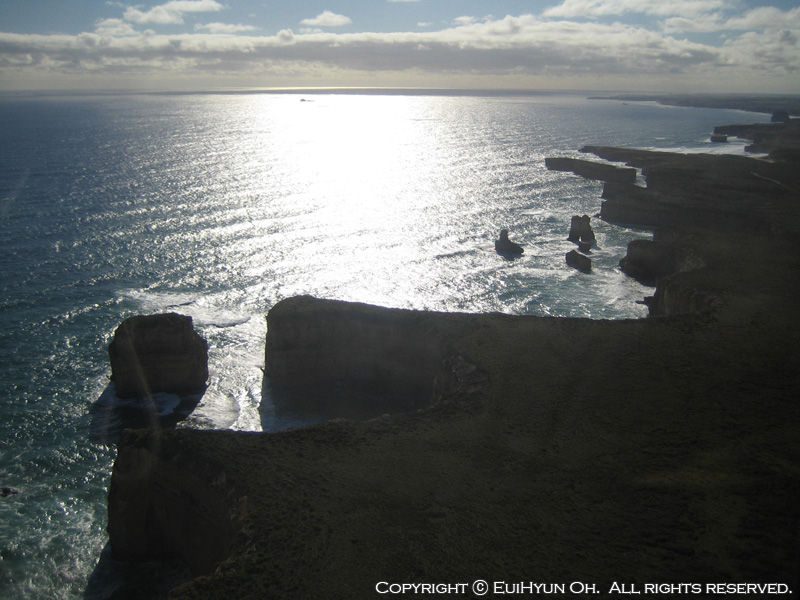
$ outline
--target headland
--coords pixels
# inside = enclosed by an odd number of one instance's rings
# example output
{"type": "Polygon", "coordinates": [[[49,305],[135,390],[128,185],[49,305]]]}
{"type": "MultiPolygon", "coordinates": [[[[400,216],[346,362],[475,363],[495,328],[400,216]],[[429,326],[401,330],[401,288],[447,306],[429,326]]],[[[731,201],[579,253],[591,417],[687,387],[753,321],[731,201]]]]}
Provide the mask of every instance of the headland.
{"type": "Polygon", "coordinates": [[[339,398],[369,399],[366,418],[334,418],[321,425],[269,434],[181,429],[125,432],[120,442],[109,494],[109,540],[117,558],[144,560],[178,557],[187,562],[195,578],[172,591],[170,598],[378,598],[378,584],[503,582],[584,583],[586,588],[570,597],[605,598],[614,584],[779,582],[800,591],[800,514],[796,502],[800,489],[800,324],[797,317],[800,297],[800,178],[792,161],[586,147],[586,154],[643,170],[646,188],[629,181],[608,181],[597,208],[606,220],[657,228],[654,240],[630,248],[625,270],[655,283],[648,319],[619,321],[408,311],[304,297],[286,299],[270,310],[265,378],[310,402],[324,402],[325,390],[340,389],[339,398]]]}

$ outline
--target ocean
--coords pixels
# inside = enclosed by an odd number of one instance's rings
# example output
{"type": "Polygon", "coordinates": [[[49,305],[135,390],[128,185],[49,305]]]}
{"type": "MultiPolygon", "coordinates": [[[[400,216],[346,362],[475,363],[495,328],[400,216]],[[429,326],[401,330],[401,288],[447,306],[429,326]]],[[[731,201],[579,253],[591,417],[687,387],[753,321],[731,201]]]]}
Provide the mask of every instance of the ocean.
{"type": "MultiPolygon", "coordinates": [[[[587,144],[676,150],[743,153],[743,143],[712,144],[708,138],[715,125],[769,121],[769,116],[728,110],[667,107],[655,104],[586,99],[586,94],[564,93],[462,95],[410,93],[286,93],[46,95],[2,94],[0,102],[0,485],[20,492],[0,499],[0,597],[11,599],[101,598],[114,586],[96,573],[86,588],[106,544],[106,497],[115,451],[98,439],[95,405],[117,402],[109,385],[108,342],[126,316],[171,311],[189,315],[209,344],[210,387],[181,427],[271,431],[306,424],[301,417],[277,413],[261,387],[267,310],[280,299],[301,294],[413,309],[613,319],[644,318],[647,309],[636,302],[653,291],[624,276],[617,267],[629,240],[651,234],[592,220],[597,239],[591,274],[568,268],[563,256],[575,246],[566,240],[571,215],[598,213],[602,184],[544,168],[545,156],[583,156],[577,150],[587,144]],[[494,253],[493,241],[503,227],[526,251],[513,261],[494,253]]],[[[164,414],[175,405],[175,397],[159,397],[164,414]]]]}

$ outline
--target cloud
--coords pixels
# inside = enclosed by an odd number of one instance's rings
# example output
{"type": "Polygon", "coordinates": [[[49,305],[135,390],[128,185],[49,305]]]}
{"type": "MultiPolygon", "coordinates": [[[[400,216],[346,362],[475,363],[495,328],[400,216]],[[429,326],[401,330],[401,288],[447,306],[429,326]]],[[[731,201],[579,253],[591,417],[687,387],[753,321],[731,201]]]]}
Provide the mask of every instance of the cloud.
{"type": "Polygon", "coordinates": [[[285,43],[290,43],[294,42],[295,37],[293,32],[290,28],[279,31],[276,37],[280,42],[285,43]]]}
{"type": "Polygon", "coordinates": [[[782,30],[772,29],[765,32],[759,32],[749,31],[738,37],[730,40],[725,44],[726,53],[734,64],[748,66],[752,69],[759,69],[762,73],[780,77],[788,75],[796,79],[800,73],[800,63],[797,59],[800,54],[800,34],[787,30],[782,30]]]}
{"type": "Polygon", "coordinates": [[[775,7],[761,7],[749,11],[742,16],[729,19],[724,24],[724,29],[734,29],[743,30],[756,29],[760,30],[765,29],[800,29],[800,7],[791,9],[787,11],[783,11],[775,7]]]}
{"type": "Polygon", "coordinates": [[[597,18],[611,16],[618,16],[630,13],[635,13],[666,17],[671,16],[691,17],[731,7],[731,0],[565,0],[559,5],[548,9],[543,12],[543,16],[553,18],[597,18]]]}
{"type": "Polygon", "coordinates": [[[800,30],[800,7],[784,11],[774,7],[761,7],[747,11],[741,15],[733,17],[727,17],[721,13],[713,13],[692,18],[675,17],[664,20],[664,31],[668,33],[687,32],[708,32],[731,31],[764,30],[774,29],[789,30],[800,30]]]}
{"type": "Polygon", "coordinates": [[[121,19],[111,18],[103,20],[97,22],[95,26],[95,32],[103,36],[118,37],[141,35],[140,32],[136,31],[130,24],[121,19]]]}
{"type": "Polygon", "coordinates": [[[285,29],[272,36],[218,34],[210,25],[199,32],[176,35],[141,34],[110,37],[101,33],[123,23],[104,21],[94,34],[44,36],[0,33],[0,80],[25,73],[83,75],[89,73],[109,76],[135,74],[150,78],[159,74],[174,80],[174,75],[250,79],[262,85],[272,75],[308,79],[334,73],[343,86],[358,77],[360,81],[377,81],[384,76],[437,82],[452,77],[479,86],[488,81],[524,81],[528,78],[545,78],[549,81],[568,80],[625,82],[633,90],[647,82],[674,82],[677,76],[710,84],[725,75],[725,80],[742,86],[755,77],[772,79],[774,86],[799,88],[800,56],[796,32],[768,31],[762,33],[751,31],[731,37],[721,46],[676,39],[659,31],[618,23],[542,19],[531,14],[477,22],[464,20],[463,24],[435,31],[338,33],[320,31],[300,34],[285,29]]]}
{"type": "Polygon", "coordinates": [[[343,15],[333,13],[333,12],[327,10],[312,19],[305,19],[301,21],[301,24],[311,27],[341,27],[352,23],[351,19],[343,15]]]}
{"type": "Polygon", "coordinates": [[[208,24],[199,24],[195,25],[195,31],[205,31],[209,33],[222,34],[232,34],[257,30],[257,27],[239,24],[210,23],[208,24]]]}
{"type": "Polygon", "coordinates": [[[221,10],[225,7],[215,0],[171,0],[165,4],[154,7],[146,12],[134,7],[128,7],[124,13],[124,20],[138,24],[157,24],[161,25],[174,24],[183,24],[183,13],[212,12],[221,10]]]}
{"type": "Polygon", "coordinates": [[[565,66],[572,71],[591,71],[598,68],[616,72],[658,72],[664,63],[689,65],[714,62],[719,51],[711,47],[664,37],[657,33],[620,24],[606,25],[597,23],[545,22],[528,14],[430,32],[333,34],[321,33],[295,35],[287,29],[274,36],[218,36],[211,34],[156,35],[114,39],[107,43],[105,51],[87,44],[86,40],[100,37],[88,33],[85,41],[73,36],[26,36],[15,34],[0,34],[0,53],[7,54],[33,52],[46,53],[57,61],[102,61],[107,55],[152,58],[160,57],[167,63],[178,57],[201,63],[213,63],[223,56],[229,64],[254,65],[263,60],[285,60],[334,64],[342,68],[373,71],[414,69],[476,72],[494,70],[504,71],[553,72],[565,66]]]}

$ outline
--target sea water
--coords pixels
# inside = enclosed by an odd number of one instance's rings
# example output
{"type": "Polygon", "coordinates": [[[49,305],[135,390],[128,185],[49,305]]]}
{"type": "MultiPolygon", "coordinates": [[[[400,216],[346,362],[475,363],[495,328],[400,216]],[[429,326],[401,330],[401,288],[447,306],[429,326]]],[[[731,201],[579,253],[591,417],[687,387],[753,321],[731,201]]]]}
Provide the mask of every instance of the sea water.
{"type": "MultiPolygon", "coordinates": [[[[766,116],[732,111],[666,107],[655,104],[586,99],[584,95],[551,93],[516,95],[239,93],[235,94],[59,96],[3,95],[0,101],[0,484],[20,491],[0,500],[0,597],[26,599],[81,598],[106,541],[106,498],[114,451],[92,437],[92,405],[102,397],[114,401],[106,348],[117,325],[127,316],[172,311],[192,316],[197,329],[209,341],[210,386],[183,427],[271,431],[303,423],[275,413],[269,397],[261,397],[266,311],[280,299],[299,294],[415,309],[615,319],[644,317],[643,296],[653,293],[618,271],[628,240],[649,234],[592,220],[597,238],[592,273],[581,273],[565,265],[570,216],[598,213],[602,184],[544,168],[545,156],[575,156],[583,144],[742,153],[743,144],[713,145],[708,138],[715,124],[766,121],[766,116]],[[493,241],[502,227],[526,252],[512,261],[493,252],[493,241]]],[[[176,399],[164,397],[160,408],[167,413],[176,399]]]]}

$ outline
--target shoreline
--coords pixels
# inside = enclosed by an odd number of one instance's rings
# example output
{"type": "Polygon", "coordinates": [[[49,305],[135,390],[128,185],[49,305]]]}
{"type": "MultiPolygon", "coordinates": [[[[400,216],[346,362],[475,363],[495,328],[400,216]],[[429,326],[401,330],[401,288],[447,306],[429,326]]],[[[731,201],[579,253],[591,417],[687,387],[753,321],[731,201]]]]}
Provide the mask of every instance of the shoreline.
{"type": "Polygon", "coordinates": [[[619,94],[589,96],[589,100],[616,100],[626,102],[656,102],[665,106],[703,108],[716,108],[770,114],[780,110],[786,110],[790,116],[800,116],[800,96],[793,94],[765,94],[761,95],[743,94],[662,94],[640,93],[625,93],[619,94]]]}
{"type": "Polygon", "coordinates": [[[343,598],[371,596],[378,582],[591,581],[604,598],[612,583],[777,581],[795,588],[800,584],[796,539],[800,518],[794,506],[800,481],[798,382],[800,326],[795,318],[800,288],[795,240],[800,232],[796,195],[800,182],[790,162],[591,147],[586,152],[643,169],[648,186],[607,182],[601,212],[659,228],[653,243],[668,249],[672,266],[658,276],[649,319],[620,321],[409,311],[306,298],[289,299],[273,308],[266,365],[282,364],[285,385],[301,385],[317,374],[316,388],[403,382],[416,400],[423,389],[427,399],[404,411],[360,420],[335,419],[316,426],[268,434],[183,429],[127,432],[120,443],[109,495],[109,534],[114,554],[144,561],[179,555],[196,578],[172,591],[170,598],[252,597],[343,598]],[[312,373],[296,370],[307,364],[329,365],[312,373]],[[425,371],[415,362],[420,356],[433,369],[425,371]]]}

